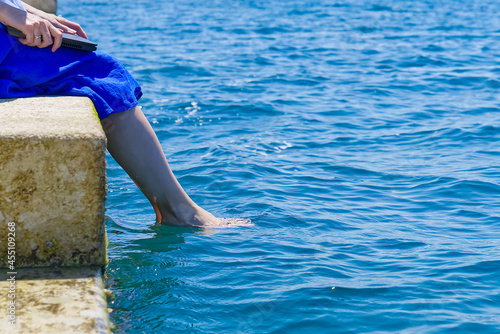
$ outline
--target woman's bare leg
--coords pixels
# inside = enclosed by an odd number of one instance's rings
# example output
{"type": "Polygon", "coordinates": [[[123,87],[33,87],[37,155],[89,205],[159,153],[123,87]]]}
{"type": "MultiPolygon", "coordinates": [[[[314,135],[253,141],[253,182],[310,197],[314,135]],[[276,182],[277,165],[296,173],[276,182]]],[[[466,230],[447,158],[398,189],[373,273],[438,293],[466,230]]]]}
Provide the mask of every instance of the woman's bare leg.
{"type": "Polygon", "coordinates": [[[157,221],[165,224],[187,226],[217,226],[226,224],[195,204],[185,192],[173,174],[170,168],[157,137],[139,106],[125,112],[113,114],[102,121],[102,125],[108,139],[108,151],[122,167],[150,201],[156,213],[157,221]]]}

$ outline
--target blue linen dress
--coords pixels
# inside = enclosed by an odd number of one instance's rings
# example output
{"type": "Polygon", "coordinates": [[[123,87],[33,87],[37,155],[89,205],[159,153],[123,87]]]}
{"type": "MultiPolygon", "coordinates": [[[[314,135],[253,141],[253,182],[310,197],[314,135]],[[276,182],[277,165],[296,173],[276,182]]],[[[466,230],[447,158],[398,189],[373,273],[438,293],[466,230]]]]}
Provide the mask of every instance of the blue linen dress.
{"type": "MultiPolygon", "coordinates": [[[[55,52],[51,52],[51,47],[41,48],[25,46],[6,33],[2,25],[0,25],[0,98],[15,98],[48,95],[86,96],[91,99],[101,120],[113,113],[123,112],[136,106],[142,94],[140,86],[117,59],[100,52],[87,52],[65,48],[60,48],[55,52]]],[[[23,4],[18,0],[0,0],[18,8],[25,10],[23,4]]]]}

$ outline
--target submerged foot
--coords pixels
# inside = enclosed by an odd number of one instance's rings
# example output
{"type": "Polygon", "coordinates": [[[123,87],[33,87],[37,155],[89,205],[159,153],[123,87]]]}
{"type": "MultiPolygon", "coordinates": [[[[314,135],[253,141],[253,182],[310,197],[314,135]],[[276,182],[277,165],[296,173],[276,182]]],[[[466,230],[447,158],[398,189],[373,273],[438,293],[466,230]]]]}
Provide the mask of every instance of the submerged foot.
{"type": "Polygon", "coordinates": [[[217,218],[205,210],[199,207],[195,207],[194,210],[190,210],[181,214],[174,215],[169,215],[163,219],[160,220],[162,224],[174,226],[198,227],[203,228],[221,228],[251,226],[255,225],[248,219],[228,218],[217,218]]]}

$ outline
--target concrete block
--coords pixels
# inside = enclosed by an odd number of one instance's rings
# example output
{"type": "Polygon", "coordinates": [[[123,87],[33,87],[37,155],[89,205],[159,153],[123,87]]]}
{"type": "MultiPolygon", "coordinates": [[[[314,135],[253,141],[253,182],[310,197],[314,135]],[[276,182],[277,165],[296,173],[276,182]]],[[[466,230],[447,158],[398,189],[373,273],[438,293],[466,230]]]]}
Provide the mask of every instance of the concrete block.
{"type": "Polygon", "coordinates": [[[7,267],[8,236],[7,223],[15,223],[15,239],[16,267],[104,265],[106,261],[106,245],[104,216],[106,192],[105,161],[106,139],[92,103],[87,97],[38,97],[0,101],[0,267],[7,267]]]}
{"type": "Polygon", "coordinates": [[[26,3],[36,8],[49,13],[56,13],[57,9],[57,0],[22,0],[26,3]]]}
{"type": "Polygon", "coordinates": [[[70,333],[75,334],[79,333],[92,334],[97,333],[102,334],[111,332],[102,275],[100,267],[88,267],[86,268],[40,268],[20,269],[15,280],[15,291],[13,296],[9,281],[5,280],[3,274],[0,283],[0,334],[47,334],[70,333]],[[15,316],[15,327],[9,324],[9,315],[15,316]],[[7,308],[10,305],[14,305],[11,309],[7,308]],[[13,300],[14,304],[8,304],[13,300]]]}

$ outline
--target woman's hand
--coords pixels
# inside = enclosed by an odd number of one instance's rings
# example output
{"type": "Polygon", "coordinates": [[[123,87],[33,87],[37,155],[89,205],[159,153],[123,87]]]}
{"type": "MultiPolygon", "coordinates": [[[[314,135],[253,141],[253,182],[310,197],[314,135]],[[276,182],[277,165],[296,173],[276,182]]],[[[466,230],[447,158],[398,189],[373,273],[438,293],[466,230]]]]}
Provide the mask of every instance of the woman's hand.
{"type": "Polygon", "coordinates": [[[29,14],[30,13],[39,16],[39,17],[48,21],[57,28],[61,30],[66,33],[75,34],[84,38],[88,38],[85,33],[79,24],[75,23],[64,18],[56,15],[47,13],[37,9],[25,3],[25,6],[29,14]]]}
{"type": "Polygon", "coordinates": [[[45,14],[50,17],[48,18],[47,18],[53,25],[67,33],[73,34],[77,34],[77,35],[86,39],[88,39],[86,34],[80,25],[71,21],[68,20],[62,17],[51,14],[45,14]]]}
{"type": "Polygon", "coordinates": [[[0,22],[13,27],[23,32],[26,37],[18,40],[25,45],[35,47],[44,48],[52,45],[52,52],[56,51],[61,45],[62,41],[62,33],[64,32],[72,34],[76,34],[82,37],[87,38],[86,34],[78,24],[57,16],[43,12],[25,3],[27,12],[12,6],[4,2],[0,2],[0,22]]]}
{"type": "Polygon", "coordinates": [[[79,24],[70,21],[65,18],[43,12],[25,3],[25,5],[27,12],[24,29],[19,29],[26,35],[26,39],[20,39],[20,42],[25,45],[43,48],[52,45],[52,52],[56,51],[61,45],[63,32],[77,35],[82,37],[87,38],[85,33],[79,24]]]}
{"type": "Polygon", "coordinates": [[[49,21],[31,13],[27,13],[25,23],[21,30],[26,36],[24,39],[18,39],[22,44],[33,47],[44,48],[52,45],[52,52],[56,51],[61,46],[62,40],[62,31],[57,28],[49,21]]]}

